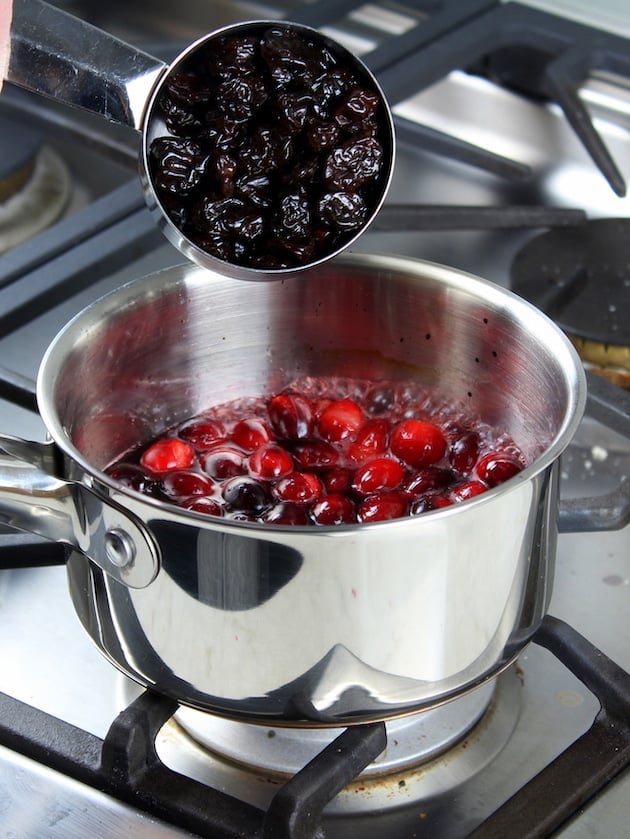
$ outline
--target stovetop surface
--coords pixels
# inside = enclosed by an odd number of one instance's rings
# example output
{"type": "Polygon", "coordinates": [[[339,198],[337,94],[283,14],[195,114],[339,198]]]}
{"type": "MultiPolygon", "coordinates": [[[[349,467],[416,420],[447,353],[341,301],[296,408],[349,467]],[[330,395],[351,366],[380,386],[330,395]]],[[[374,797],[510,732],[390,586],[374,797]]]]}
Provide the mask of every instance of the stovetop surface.
{"type": "MultiPolygon", "coordinates": [[[[518,183],[427,152],[410,141],[400,144],[390,202],[449,203],[479,205],[541,204],[584,208],[591,217],[630,216],[630,199],[615,196],[565,122],[557,106],[535,104],[477,77],[457,71],[396,109],[399,114],[444,127],[503,156],[533,166],[534,178],[518,183]]],[[[0,690],[103,738],[124,701],[124,679],[102,658],[85,635],[71,606],[63,567],[0,570],[0,690]]],[[[543,649],[532,644],[518,660],[522,689],[521,710],[515,733],[492,765],[434,807],[435,826],[447,811],[450,821],[463,825],[506,796],[590,726],[599,706],[580,682],[543,649]]],[[[6,836],[49,837],[164,837],[188,835],[72,781],[55,776],[0,747],[0,811],[6,836]]],[[[560,535],[551,613],[570,624],[626,670],[630,670],[630,528],[610,533],[560,535]]],[[[177,251],[158,238],[151,246],[54,305],[43,314],[0,337],[0,364],[28,382],[34,382],[44,349],[67,320],[101,294],[145,274],[183,261],[177,251]]],[[[355,250],[402,254],[451,265],[509,286],[509,265],[518,248],[538,230],[497,231],[366,233],[355,250]]],[[[630,473],[630,442],[587,417],[562,462],[562,496],[587,496],[611,488],[630,473]]],[[[630,816],[630,773],[626,773],[558,835],[574,838],[622,836],[630,816]]],[[[611,109],[607,82],[593,78],[583,91],[620,169],[630,180],[630,110],[623,91],[616,91],[611,109]]],[[[45,429],[36,413],[0,400],[0,430],[31,439],[45,439],[45,429]]],[[[384,828],[376,817],[367,818],[376,835],[406,836],[427,835],[409,827],[409,816],[400,812],[384,828]]],[[[329,836],[369,837],[367,822],[332,819],[329,836]]],[[[133,153],[115,167],[117,183],[134,183],[133,153]]],[[[443,836],[467,835],[452,827],[428,833],[443,836]]]]}

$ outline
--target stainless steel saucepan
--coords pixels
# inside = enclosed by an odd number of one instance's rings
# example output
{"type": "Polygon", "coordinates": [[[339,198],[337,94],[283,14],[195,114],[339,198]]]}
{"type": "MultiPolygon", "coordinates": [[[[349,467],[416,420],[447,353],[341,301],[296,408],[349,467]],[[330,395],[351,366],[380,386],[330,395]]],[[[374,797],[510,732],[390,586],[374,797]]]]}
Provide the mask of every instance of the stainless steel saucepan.
{"type": "Polygon", "coordinates": [[[122,287],[87,308],[61,331],[47,351],[38,376],[38,404],[52,441],[44,446],[3,437],[0,464],[0,515],[6,523],[71,545],[67,566],[72,600],[84,627],[107,658],[132,678],[194,707],[246,720],[339,725],[415,712],[448,700],[494,676],[522,651],[546,612],[551,593],[557,528],[559,457],[579,425],[585,402],[585,377],[577,355],[561,331],[537,309],[496,285],[444,266],[392,256],[347,255],[314,269],[303,282],[246,284],[189,265],[166,270],[122,287]],[[207,407],[239,396],[268,394],[307,374],[421,382],[455,405],[508,432],[533,463],[505,484],[463,503],[407,519],[372,524],[331,527],[262,525],[203,516],[120,487],[102,471],[119,455],[207,407]]]}
{"type": "Polygon", "coordinates": [[[395,152],[393,118],[378,82],[363,62],[336,41],[309,27],[283,21],[248,21],[219,29],[193,43],[168,65],[65,12],[39,0],[15,0],[11,31],[11,53],[6,80],[29,90],[99,115],[110,121],[123,124],[141,133],[139,157],[140,176],[147,204],[166,237],[187,257],[201,266],[238,279],[267,280],[308,269],[334,256],[354,242],[372,221],[383,203],[393,175],[395,152]],[[169,135],[160,112],[160,101],[168,82],[200,55],[203,59],[208,46],[228,36],[258,36],[273,27],[300,33],[324,53],[334,56],[338,66],[348,67],[379,99],[380,139],[383,152],[381,169],[372,186],[368,211],[358,228],[351,227],[339,240],[335,237],[312,257],[305,257],[293,267],[250,266],[212,253],[197,239],[191,239],[189,231],[183,233],[181,221],[165,204],[164,195],[157,190],[150,163],[151,144],[156,138],[169,135]]]}

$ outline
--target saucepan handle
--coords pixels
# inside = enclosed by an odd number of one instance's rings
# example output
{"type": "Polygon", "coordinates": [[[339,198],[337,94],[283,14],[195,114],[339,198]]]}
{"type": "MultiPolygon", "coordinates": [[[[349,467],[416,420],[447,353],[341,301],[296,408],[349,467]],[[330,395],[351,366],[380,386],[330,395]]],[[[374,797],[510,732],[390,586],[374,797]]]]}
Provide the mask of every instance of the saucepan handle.
{"type": "Polygon", "coordinates": [[[159,570],[159,551],[154,539],[146,527],[126,510],[97,494],[80,482],[63,480],[55,476],[56,448],[53,443],[37,443],[0,435],[0,522],[13,528],[43,537],[49,540],[69,545],[80,551],[113,578],[131,588],[144,588],[154,580],[159,570]]]}
{"type": "MultiPolygon", "coordinates": [[[[622,529],[630,523],[630,478],[621,475],[619,484],[612,490],[606,494],[590,498],[580,498],[563,500],[560,505],[559,526],[560,532],[588,532],[618,530],[622,529]]],[[[590,418],[601,423],[610,430],[627,438],[630,433],[630,392],[623,390],[592,371],[587,371],[587,413],[590,418]]]]}
{"type": "Polygon", "coordinates": [[[121,123],[140,130],[149,97],[157,81],[167,67],[164,63],[103,31],[41,0],[20,0],[14,4],[10,41],[10,56],[6,80],[34,92],[39,93],[69,105],[91,111],[113,122],[121,123]]]}

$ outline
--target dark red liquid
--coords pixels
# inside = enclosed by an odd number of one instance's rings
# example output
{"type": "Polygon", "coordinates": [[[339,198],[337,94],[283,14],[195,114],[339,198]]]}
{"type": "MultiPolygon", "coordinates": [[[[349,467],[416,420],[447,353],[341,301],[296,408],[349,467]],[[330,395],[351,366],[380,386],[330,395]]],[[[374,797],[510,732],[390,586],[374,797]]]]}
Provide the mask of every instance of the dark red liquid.
{"type": "Polygon", "coordinates": [[[435,400],[433,396],[414,384],[372,383],[336,379],[307,379],[276,395],[232,401],[212,408],[166,431],[157,439],[108,468],[108,474],[127,487],[188,509],[233,519],[281,524],[320,525],[362,523],[411,516],[463,502],[511,478],[527,465],[522,453],[508,435],[435,400]]]}

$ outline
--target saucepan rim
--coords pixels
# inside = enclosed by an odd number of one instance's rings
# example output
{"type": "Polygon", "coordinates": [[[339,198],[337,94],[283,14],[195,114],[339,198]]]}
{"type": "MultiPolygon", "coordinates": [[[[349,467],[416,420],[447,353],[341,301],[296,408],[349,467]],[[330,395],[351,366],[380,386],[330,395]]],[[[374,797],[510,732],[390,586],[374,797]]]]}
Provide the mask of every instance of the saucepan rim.
{"type": "MultiPolygon", "coordinates": [[[[523,323],[529,320],[548,331],[543,338],[553,339],[552,351],[559,356],[565,375],[566,401],[563,419],[551,442],[537,458],[522,471],[502,484],[472,498],[444,508],[424,512],[419,516],[376,522],[341,525],[289,525],[232,520],[184,509],[123,486],[91,463],[72,442],[55,407],[52,396],[60,370],[59,359],[71,350],[79,336],[83,337],[102,322],[104,314],[113,310],[119,311],[153,295],[158,296],[168,287],[180,285],[188,287],[216,282],[243,285],[239,281],[189,263],[171,266],[130,281],[95,300],[70,319],[50,343],[42,359],[37,378],[37,401],[40,414],[50,436],[61,451],[102,487],[122,498],[127,496],[141,502],[162,515],[167,514],[196,525],[207,525],[227,532],[302,533],[324,536],[334,533],[352,535],[367,529],[408,527],[415,521],[455,516],[460,509],[489,504],[496,497],[544,472],[560,455],[572,439],[582,419],[586,403],[587,387],[583,366],[575,349],[567,337],[549,317],[523,298],[490,281],[455,268],[425,260],[382,253],[344,253],[322,267],[324,271],[336,266],[405,275],[406,282],[427,277],[433,281],[444,282],[462,292],[476,297],[500,311],[509,305],[511,313],[523,323]]],[[[307,271],[291,282],[309,282],[307,271]]]]}

